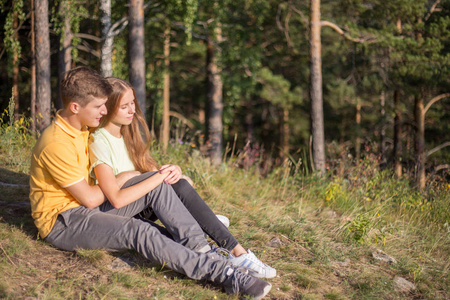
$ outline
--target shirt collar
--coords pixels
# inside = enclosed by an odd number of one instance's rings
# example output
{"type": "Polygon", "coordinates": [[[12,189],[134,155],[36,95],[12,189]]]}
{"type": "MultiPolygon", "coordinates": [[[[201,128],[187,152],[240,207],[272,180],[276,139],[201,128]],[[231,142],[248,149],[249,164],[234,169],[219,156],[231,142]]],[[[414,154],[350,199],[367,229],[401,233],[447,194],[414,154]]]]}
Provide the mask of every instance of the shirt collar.
{"type": "Polygon", "coordinates": [[[72,126],[64,119],[60,116],[60,114],[61,110],[59,110],[56,115],[56,120],[54,121],[56,125],[60,127],[65,133],[74,138],[79,137],[77,136],[89,134],[89,132],[85,126],[81,131],[77,129],[72,126]]]}

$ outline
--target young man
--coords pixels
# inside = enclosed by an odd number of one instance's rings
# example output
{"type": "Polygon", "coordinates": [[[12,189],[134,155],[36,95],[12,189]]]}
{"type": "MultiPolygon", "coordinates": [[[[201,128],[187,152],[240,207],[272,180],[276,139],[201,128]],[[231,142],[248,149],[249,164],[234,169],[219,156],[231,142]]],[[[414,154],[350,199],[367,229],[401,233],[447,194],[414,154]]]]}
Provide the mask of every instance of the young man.
{"type": "Polygon", "coordinates": [[[117,179],[119,186],[126,182],[122,187],[123,193],[127,195],[128,202],[118,208],[111,205],[98,186],[89,185],[88,127],[97,127],[102,116],[107,114],[105,104],[112,89],[106,80],[97,73],[86,67],[79,67],[67,72],[61,83],[61,92],[64,108],[57,113],[56,120],[42,133],[33,151],[31,162],[30,195],[32,214],[41,237],[58,248],[71,251],[78,248],[115,250],[134,249],[152,261],[157,262],[194,279],[204,279],[221,284],[227,293],[239,294],[259,299],[263,297],[269,292],[271,285],[263,280],[250,276],[243,270],[232,267],[228,260],[213,252],[203,253],[208,245],[202,230],[180,201],[171,187],[162,181],[171,177],[170,173],[154,172],[146,173],[128,180],[131,176],[122,173],[117,179]],[[173,240],[165,236],[153,225],[132,217],[146,209],[152,209],[172,236],[173,240]]]}

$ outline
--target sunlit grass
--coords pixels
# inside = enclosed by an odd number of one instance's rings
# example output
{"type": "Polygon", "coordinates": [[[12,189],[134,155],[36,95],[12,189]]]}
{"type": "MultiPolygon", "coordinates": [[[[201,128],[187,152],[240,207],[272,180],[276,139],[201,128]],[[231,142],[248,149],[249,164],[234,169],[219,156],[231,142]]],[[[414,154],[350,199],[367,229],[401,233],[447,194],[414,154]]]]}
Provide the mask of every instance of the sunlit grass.
{"type": "MultiPolygon", "coordinates": [[[[345,171],[320,177],[314,174],[295,172],[293,164],[280,167],[262,177],[252,166],[247,170],[236,167],[232,158],[219,167],[212,166],[192,144],[172,143],[165,155],[161,153],[156,143],[151,151],[160,164],[177,163],[191,179],[200,194],[216,213],[226,215],[231,221],[230,230],[244,246],[251,249],[265,262],[277,269],[279,277],[269,280],[274,286],[269,296],[275,299],[399,299],[410,297],[429,299],[445,299],[449,297],[450,283],[449,275],[450,231],[450,186],[441,181],[430,181],[428,188],[422,192],[415,190],[408,175],[397,179],[387,170],[380,170],[377,161],[369,157],[354,165],[350,165],[345,171]],[[392,281],[393,276],[401,276],[415,284],[417,288],[413,295],[405,295],[397,292],[392,281]],[[371,256],[374,249],[381,249],[396,259],[397,263],[389,264],[378,261],[371,256]],[[280,244],[274,247],[268,245],[276,238],[280,244]]],[[[233,299],[220,292],[220,287],[194,281],[170,271],[144,264],[134,266],[124,271],[114,271],[107,267],[113,259],[106,250],[78,250],[75,255],[62,252],[58,260],[44,267],[35,262],[26,264],[41,253],[43,261],[50,261],[49,245],[36,239],[25,230],[32,222],[28,213],[12,217],[15,212],[6,207],[0,211],[9,221],[0,221],[0,297],[8,299],[23,298],[27,296],[43,299],[74,298],[91,299],[233,299]],[[28,278],[27,286],[23,286],[23,277],[28,278]],[[47,272],[50,265],[53,269],[47,272]]],[[[4,142],[2,137],[0,163],[9,173],[1,177],[2,181],[10,179],[15,183],[25,184],[29,157],[17,156],[15,164],[7,163],[19,146],[4,142]]],[[[10,198],[27,196],[21,189],[2,188],[2,194],[10,198]]],[[[21,145],[23,153],[29,155],[33,142],[21,145]]],[[[12,139],[22,131],[8,131],[12,139]]]]}

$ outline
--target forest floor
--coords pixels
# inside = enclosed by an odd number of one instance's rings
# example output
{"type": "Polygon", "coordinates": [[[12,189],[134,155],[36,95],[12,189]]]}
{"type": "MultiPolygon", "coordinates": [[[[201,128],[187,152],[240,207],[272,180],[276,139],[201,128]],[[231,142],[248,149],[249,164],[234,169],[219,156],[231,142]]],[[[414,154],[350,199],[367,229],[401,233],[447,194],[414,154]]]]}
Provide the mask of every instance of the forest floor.
{"type": "MultiPolygon", "coordinates": [[[[197,184],[198,189],[216,213],[228,216],[231,222],[230,230],[244,246],[251,248],[261,260],[276,268],[278,272],[277,278],[267,280],[274,286],[266,299],[450,299],[450,280],[449,276],[450,252],[450,234],[448,228],[422,230],[417,224],[399,214],[380,225],[369,218],[363,219],[361,209],[352,204],[348,207],[328,205],[319,195],[332,196],[333,188],[318,179],[314,182],[298,181],[294,189],[282,173],[265,179],[242,170],[233,170],[227,167],[215,173],[206,164],[198,163],[187,171],[197,184]]],[[[101,250],[83,250],[72,252],[58,250],[39,238],[30,215],[28,175],[16,171],[4,164],[0,166],[0,298],[9,299],[238,299],[223,293],[220,287],[209,283],[191,280],[168,269],[153,265],[135,252],[109,252],[101,250]]],[[[385,214],[380,208],[376,214],[385,214]]]]}

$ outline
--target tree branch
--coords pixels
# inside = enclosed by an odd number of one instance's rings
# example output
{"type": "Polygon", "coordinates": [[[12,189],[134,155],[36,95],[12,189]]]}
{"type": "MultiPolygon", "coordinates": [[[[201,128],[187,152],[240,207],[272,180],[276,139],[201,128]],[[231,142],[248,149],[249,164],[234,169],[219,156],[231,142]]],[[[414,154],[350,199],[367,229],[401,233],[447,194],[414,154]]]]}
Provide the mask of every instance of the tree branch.
{"type": "Polygon", "coordinates": [[[443,164],[436,166],[434,170],[434,172],[437,172],[443,169],[450,169],[450,164],[443,164]]]}
{"type": "Polygon", "coordinates": [[[128,17],[122,17],[122,18],[113,24],[110,28],[107,34],[108,37],[113,37],[118,35],[128,24],[128,17]]]}
{"type": "Polygon", "coordinates": [[[101,42],[101,38],[98,37],[93,35],[82,33],[76,33],[75,36],[76,37],[84,39],[92,40],[96,42],[101,42]]]}
{"type": "Polygon", "coordinates": [[[447,142],[446,142],[426,152],[426,157],[427,157],[434,153],[435,152],[436,152],[448,146],[450,146],[450,141],[449,141],[447,142]]]}
{"type": "Polygon", "coordinates": [[[308,19],[303,13],[303,12],[296,8],[292,3],[292,1],[289,1],[289,5],[291,9],[299,15],[300,15],[302,21],[307,28],[309,23],[308,20],[308,19]]]}
{"type": "Polygon", "coordinates": [[[450,93],[446,93],[439,95],[431,99],[425,107],[424,110],[423,114],[425,115],[428,110],[431,106],[432,105],[436,102],[444,98],[450,97],[450,93]]]}
{"type": "Polygon", "coordinates": [[[100,55],[97,50],[96,52],[95,50],[88,47],[84,45],[80,45],[82,44],[74,46],[76,49],[84,51],[93,55],[98,58],[100,58],[100,55]]]}
{"type": "Polygon", "coordinates": [[[326,26],[330,27],[340,34],[340,35],[349,40],[354,42],[361,43],[374,43],[378,41],[374,38],[369,38],[371,37],[365,38],[355,38],[351,37],[348,33],[344,32],[339,26],[331,22],[327,21],[321,21],[321,27],[326,26]]]}
{"type": "MultiPolygon", "coordinates": [[[[191,30],[191,32],[190,32],[192,35],[194,37],[202,40],[209,41],[209,40],[208,36],[206,36],[198,34],[191,30]]],[[[183,30],[184,31],[188,30],[187,29],[185,26],[178,22],[172,22],[173,25],[183,30]]],[[[203,25],[202,23],[201,25],[203,25]]]]}
{"type": "Polygon", "coordinates": [[[179,113],[173,111],[169,111],[169,116],[171,116],[177,118],[189,127],[189,128],[194,129],[195,127],[193,123],[179,113]]]}
{"type": "Polygon", "coordinates": [[[434,12],[438,10],[436,8],[437,6],[440,2],[442,0],[436,0],[434,4],[431,7],[429,11],[426,16],[425,15],[424,21],[427,21],[434,12]]]}

